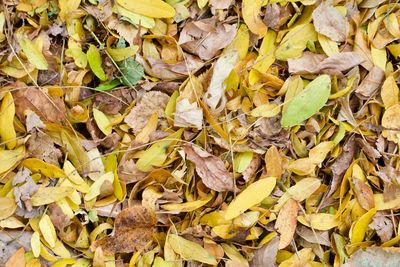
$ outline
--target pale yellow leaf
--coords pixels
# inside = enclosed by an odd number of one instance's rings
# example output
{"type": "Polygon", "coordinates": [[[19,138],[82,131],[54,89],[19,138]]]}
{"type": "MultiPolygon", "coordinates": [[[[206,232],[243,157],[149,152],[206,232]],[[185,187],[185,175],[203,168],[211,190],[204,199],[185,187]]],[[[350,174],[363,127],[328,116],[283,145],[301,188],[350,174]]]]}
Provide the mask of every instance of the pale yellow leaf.
{"type": "Polygon", "coordinates": [[[252,33],[259,35],[261,37],[263,37],[266,33],[268,29],[266,25],[263,22],[260,16],[261,9],[263,0],[243,0],[242,3],[242,14],[244,21],[252,33]]]}
{"type": "Polygon", "coordinates": [[[9,149],[14,149],[16,145],[16,133],[14,127],[15,104],[11,93],[7,92],[3,98],[2,101],[0,109],[0,133],[1,141],[7,145],[5,146],[9,149]]]}
{"type": "Polygon", "coordinates": [[[152,18],[171,18],[175,16],[175,11],[173,7],[161,0],[150,0],[152,1],[144,0],[117,0],[117,3],[123,7],[133,12],[152,18]]]}
{"type": "Polygon", "coordinates": [[[314,214],[308,214],[304,216],[304,215],[298,217],[297,220],[304,225],[312,228],[316,230],[319,230],[323,231],[331,229],[337,226],[338,226],[339,221],[336,216],[331,214],[325,213],[318,213],[314,214]]]}
{"type": "Polygon", "coordinates": [[[40,220],[39,223],[39,228],[43,236],[43,237],[49,245],[49,246],[53,248],[55,246],[57,239],[57,235],[53,224],[51,221],[50,217],[46,214],[44,214],[40,220]]]}
{"type": "Polygon", "coordinates": [[[112,133],[112,125],[110,121],[106,115],[101,111],[95,108],[93,108],[93,116],[96,123],[99,128],[106,136],[112,133]]]}

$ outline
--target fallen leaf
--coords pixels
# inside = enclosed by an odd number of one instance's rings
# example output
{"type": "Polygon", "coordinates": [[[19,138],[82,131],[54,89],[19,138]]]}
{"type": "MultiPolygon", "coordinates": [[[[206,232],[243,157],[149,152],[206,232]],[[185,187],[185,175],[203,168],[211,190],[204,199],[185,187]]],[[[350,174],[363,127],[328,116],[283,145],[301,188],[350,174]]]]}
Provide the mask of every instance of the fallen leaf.
{"type": "Polygon", "coordinates": [[[393,223],[391,219],[381,212],[377,212],[372,219],[372,221],[369,225],[370,228],[375,230],[381,240],[381,242],[385,242],[389,241],[392,237],[393,233],[393,223]]]}
{"type": "Polygon", "coordinates": [[[28,59],[28,61],[38,69],[41,70],[47,70],[48,68],[48,63],[42,52],[39,48],[36,43],[33,42],[26,37],[19,34],[17,37],[20,46],[28,59]]]}
{"type": "Polygon", "coordinates": [[[269,240],[268,244],[261,248],[257,250],[256,251],[253,258],[251,264],[250,262],[250,266],[254,267],[258,267],[269,266],[273,267],[278,266],[275,264],[276,260],[278,251],[279,239],[279,237],[274,237],[270,242],[269,240]]]}
{"type": "Polygon", "coordinates": [[[312,116],[317,112],[324,106],[327,101],[330,94],[331,87],[331,83],[329,75],[321,75],[308,84],[305,89],[298,94],[292,98],[288,104],[286,111],[284,111],[282,115],[281,124],[286,127],[290,127],[301,123],[312,116]]]}
{"type": "Polygon", "coordinates": [[[275,227],[280,234],[279,249],[282,249],[288,246],[292,241],[296,230],[297,222],[298,205],[297,201],[293,200],[294,199],[289,199],[284,205],[281,210],[280,210],[276,220],[275,227]]]}
{"type": "Polygon", "coordinates": [[[0,129],[0,133],[1,141],[6,144],[7,149],[11,149],[15,148],[16,144],[16,134],[15,129],[13,123],[13,121],[15,113],[15,106],[13,98],[11,93],[7,92],[5,96],[3,97],[0,109],[0,125],[3,125],[0,129]]]}
{"type": "Polygon", "coordinates": [[[325,35],[335,41],[340,42],[344,42],[346,39],[348,28],[348,23],[345,17],[334,7],[326,3],[322,3],[313,11],[312,16],[314,25],[317,32],[321,34],[325,35]]]}
{"type": "Polygon", "coordinates": [[[233,51],[228,53],[221,56],[217,61],[215,65],[213,70],[213,74],[211,79],[210,84],[205,94],[204,99],[206,103],[210,108],[215,110],[219,106],[220,109],[224,108],[226,101],[225,97],[224,92],[226,88],[226,84],[224,82],[236,64],[238,60],[238,53],[235,51],[233,51]]]}
{"type": "Polygon", "coordinates": [[[198,56],[203,60],[209,60],[216,56],[221,50],[229,45],[233,40],[236,34],[237,30],[236,24],[231,25],[226,23],[220,23],[214,18],[205,19],[191,22],[185,25],[180,33],[178,44],[182,45],[184,50],[198,56]]]}
{"type": "Polygon", "coordinates": [[[138,104],[134,107],[132,109],[129,114],[125,117],[124,122],[128,124],[132,129],[135,134],[139,133],[145,126],[153,113],[156,112],[158,115],[158,117],[162,117],[167,104],[169,98],[166,94],[156,91],[150,91],[143,95],[138,104]]]}
{"type": "Polygon", "coordinates": [[[374,96],[377,92],[381,85],[384,79],[385,75],[385,74],[381,68],[374,66],[369,72],[366,77],[362,80],[360,84],[355,91],[356,95],[361,99],[367,99],[374,96]]]}
{"type": "Polygon", "coordinates": [[[24,248],[21,248],[15,252],[16,253],[12,255],[5,264],[4,266],[7,267],[24,267],[26,263],[25,258],[24,256],[25,252],[24,248]]]}
{"type": "Polygon", "coordinates": [[[102,60],[100,52],[97,49],[94,45],[90,45],[86,55],[87,55],[87,60],[91,69],[96,76],[102,81],[104,81],[108,78],[107,77],[102,67],[102,60]]]}
{"type": "Polygon", "coordinates": [[[141,206],[133,206],[121,211],[116,217],[114,225],[115,231],[114,236],[109,236],[94,242],[93,247],[101,247],[106,255],[111,255],[117,253],[129,253],[139,251],[145,248],[148,243],[152,241],[152,237],[156,220],[155,214],[150,210],[141,206]]]}
{"type": "Polygon", "coordinates": [[[387,248],[373,247],[369,247],[364,250],[362,248],[350,256],[350,258],[341,266],[345,267],[366,266],[372,266],[378,262],[384,263],[384,266],[396,266],[400,259],[399,253],[399,249],[393,247],[387,248]]]}
{"type": "Polygon", "coordinates": [[[65,121],[66,117],[66,111],[64,103],[59,97],[53,97],[48,95],[40,89],[29,87],[22,90],[17,90],[13,92],[14,101],[16,109],[16,113],[19,118],[23,121],[25,121],[25,111],[29,109],[36,113],[43,121],[46,121],[58,123],[65,121]]]}
{"type": "Polygon", "coordinates": [[[199,108],[196,102],[190,103],[188,99],[186,98],[183,99],[176,103],[176,109],[174,115],[174,126],[177,127],[193,127],[198,129],[199,131],[202,127],[203,123],[203,112],[201,108],[199,108]]]}
{"type": "Polygon", "coordinates": [[[244,21],[249,28],[251,32],[260,36],[261,37],[263,37],[266,33],[268,29],[266,25],[263,22],[259,15],[261,10],[262,4],[262,0],[254,0],[256,1],[249,0],[246,0],[242,1],[242,14],[244,21]]]}
{"type": "Polygon", "coordinates": [[[186,152],[187,159],[195,163],[197,173],[200,177],[205,185],[209,188],[218,192],[229,191],[233,191],[234,189],[233,178],[229,172],[226,169],[222,160],[215,156],[195,146],[186,145],[184,148],[185,154],[186,152]]]}
{"type": "Polygon", "coordinates": [[[232,201],[229,205],[226,211],[225,215],[225,219],[229,220],[234,218],[238,216],[244,212],[248,209],[260,203],[262,200],[270,195],[276,184],[276,177],[269,177],[267,178],[261,179],[251,184],[245,189],[236,197],[232,201]]]}
{"type": "Polygon", "coordinates": [[[316,213],[314,214],[308,214],[297,217],[297,220],[304,225],[309,227],[313,229],[324,231],[329,230],[337,226],[338,226],[339,222],[337,218],[334,215],[326,213],[316,213]]]}
{"type": "Polygon", "coordinates": [[[175,16],[175,11],[173,7],[163,1],[159,0],[155,0],[151,2],[150,2],[143,0],[134,0],[130,1],[124,0],[117,0],[117,3],[129,10],[136,13],[150,17],[157,18],[170,18],[175,16]]]}

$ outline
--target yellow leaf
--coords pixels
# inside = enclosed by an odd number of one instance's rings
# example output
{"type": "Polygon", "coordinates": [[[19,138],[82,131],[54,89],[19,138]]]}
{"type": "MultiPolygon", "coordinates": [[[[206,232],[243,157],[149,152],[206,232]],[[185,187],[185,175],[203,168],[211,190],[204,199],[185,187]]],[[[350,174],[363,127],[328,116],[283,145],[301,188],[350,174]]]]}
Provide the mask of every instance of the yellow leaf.
{"type": "Polygon", "coordinates": [[[275,31],[271,30],[268,30],[268,31],[263,39],[263,40],[260,47],[258,56],[255,62],[257,63],[252,67],[262,73],[266,72],[275,60],[275,55],[274,51],[276,47],[275,43],[276,39],[276,35],[275,31]]]}
{"type": "Polygon", "coordinates": [[[318,40],[322,48],[326,55],[330,57],[336,54],[339,54],[339,48],[337,42],[334,41],[328,37],[324,36],[326,35],[318,34],[318,40]]]}
{"type": "Polygon", "coordinates": [[[263,22],[259,14],[260,14],[263,0],[243,0],[242,5],[242,14],[244,21],[252,33],[256,34],[262,37],[265,35],[268,29],[266,25],[263,22]]]}
{"type": "Polygon", "coordinates": [[[274,209],[274,211],[279,211],[284,204],[285,204],[288,199],[292,198],[297,201],[300,202],[304,200],[310,196],[320,187],[321,183],[321,181],[317,178],[304,178],[288,189],[281,197],[276,205],[274,209]]]}
{"type": "MultiPolygon", "coordinates": [[[[55,263],[50,266],[53,267],[66,267],[70,265],[77,267],[82,267],[87,266],[89,265],[75,265],[76,262],[77,264],[77,260],[75,259],[70,258],[68,259],[61,259],[59,260],[55,263]]],[[[81,260],[80,258],[79,260],[81,260]]]]}
{"type": "Polygon", "coordinates": [[[262,117],[269,118],[274,117],[280,113],[281,107],[281,106],[277,104],[272,103],[270,104],[264,104],[257,107],[251,111],[251,116],[256,117],[262,117]]]}
{"type": "Polygon", "coordinates": [[[106,136],[112,133],[112,125],[110,121],[106,115],[102,112],[99,110],[95,108],[93,108],[93,116],[96,123],[99,128],[106,136]]]}
{"type": "Polygon", "coordinates": [[[0,220],[6,219],[14,213],[17,207],[15,202],[14,199],[7,197],[0,197],[0,220]]]}
{"type": "Polygon", "coordinates": [[[25,156],[25,148],[26,147],[22,146],[12,150],[0,150],[0,174],[1,174],[9,170],[25,156]]]}
{"type": "Polygon", "coordinates": [[[158,120],[158,116],[157,111],[150,116],[150,117],[146,125],[136,137],[135,140],[139,142],[146,143],[148,143],[150,139],[150,134],[154,132],[157,128],[158,120]]]}
{"type": "Polygon", "coordinates": [[[98,178],[90,187],[89,192],[85,195],[84,199],[85,201],[89,201],[100,195],[102,185],[106,182],[108,182],[112,184],[114,179],[114,176],[112,172],[107,172],[98,178]]]}
{"type": "Polygon", "coordinates": [[[238,263],[239,266],[243,266],[244,267],[249,266],[248,262],[234,246],[229,244],[223,243],[221,243],[221,245],[226,255],[233,261],[237,263],[238,263]]]}
{"type": "Polygon", "coordinates": [[[30,243],[33,254],[36,258],[40,256],[40,245],[41,245],[39,233],[35,231],[32,235],[30,243]]]}
{"type": "Polygon", "coordinates": [[[337,226],[339,222],[335,215],[330,214],[326,213],[318,213],[314,214],[308,214],[304,216],[298,216],[297,220],[304,225],[312,228],[316,230],[320,230],[323,231],[331,229],[337,226]]]}
{"type": "Polygon", "coordinates": [[[209,0],[197,0],[197,4],[200,9],[201,9],[207,5],[208,1],[209,0]]]}
{"type": "Polygon", "coordinates": [[[310,150],[309,155],[309,159],[312,163],[317,164],[318,164],[322,163],[325,159],[328,153],[332,151],[332,150],[335,146],[335,143],[332,141],[325,141],[327,142],[322,142],[310,150]]]}
{"type": "Polygon", "coordinates": [[[7,92],[2,100],[2,103],[0,109],[0,133],[1,141],[5,143],[8,149],[14,149],[16,145],[16,133],[14,127],[15,104],[11,93],[7,92]]]}
{"type": "Polygon", "coordinates": [[[225,219],[229,220],[234,218],[238,216],[244,212],[248,209],[258,204],[265,198],[269,196],[272,191],[275,187],[276,181],[276,177],[270,177],[261,179],[251,184],[238,195],[229,205],[226,211],[225,215],[225,219]]]}
{"type": "Polygon", "coordinates": [[[303,51],[306,47],[308,41],[316,41],[317,36],[313,24],[303,24],[295,27],[290,30],[285,36],[276,50],[275,53],[276,58],[280,60],[286,60],[290,58],[296,58],[301,56],[303,51]]]}
{"type": "Polygon", "coordinates": [[[374,198],[375,208],[378,210],[396,210],[400,208],[400,198],[397,197],[392,200],[388,201],[385,201],[383,195],[384,194],[374,194],[374,198]]]}
{"type": "Polygon", "coordinates": [[[39,206],[49,204],[59,200],[67,196],[68,196],[74,192],[74,189],[71,187],[39,187],[38,191],[35,192],[31,197],[31,202],[33,206],[39,206]]]}
{"type": "Polygon", "coordinates": [[[123,7],[133,12],[152,18],[171,18],[175,16],[175,11],[173,7],[163,1],[159,0],[150,0],[152,1],[144,0],[117,0],[117,3],[123,7]]]}
{"type": "Polygon", "coordinates": [[[54,226],[51,221],[50,217],[46,214],[44,214],[40,220],[39,223],[39,228],[43,236],[43,237],[49,245],[50,247],[54,247],[56,243],[57,239],[56,231],[55,230],[54,226]]]}
{"type": "Polygon", "coordinates": [[[159,141],[148,148],[140,157],[136,163],[136,167],[141,171],[145,172],[149,172],[154,166],[161,166],[165,161],[168,155],[167,151],[169,147],[177,142],[181,135],[183,131],[182,127],[176,132],[170,135],[164,139],[159,141]]]}
{"type": "Polygon", "coordinates": [[[75,184],[79,185],[85,183],[84,179],[83,179],[75,168],[69,160],[65,160],[64,163],[63,168],[64,172],[70,181],[75,184]]]}
{"type": "Polygon", "coordinates": [[[371,222],[374,215],[376,214],[377,210],[376,208],[373,208],[363,215],[354,223],[353,224],[349,234],[350,236],[351,242],[352,244],[362,242],[364,239],[368,226],[371,222]]]}
{"type": "Polygon", "coordinates": [[[371,45],[371,50],[372,60],[375,66],[377,66],[383,70],[384,72],[386,68],[387,59],[386,50],[386,48],[378,49],[371,45]]]}
{"type": "Polygon", "coordinates": [[[399,88],[393,75],[389,75],[386,79],[382,86],[381,93],[381,97],[384,105],[386,109],[397,104],[398,104],[399,92],[399,88]]]}
{"type": "Polygon", "coordinates": [[[48,68],[48,64],[46,60],[38,46],[33,42],[24,36],[18,34],[17,37],[19,43],[29,62],[37,68],[37,69],[42,70],[47,70],[48,68]]]}
{"type": "Polygon", "coordinates": [[[21,228],[25,227],[25,224],[20,221],[20,220],[15,217],[9,217],[0,221],[0,226],[1,228],[5,228],[14,229],[21,228]]]}
{"type": "Polygon", "coordinates": [[[235,172],[241,173],[246,170],[253,158],[253,152],[251,151],[247,152],[244,152],[238,153],[235,155],[234,162],[234,166],[235,172]]]}
{"type": "Polygon", "coordinates": [[[310,158],[301,158],[290,163],[288,167],[289,170],[297,174],[302,176],[309,175],[314,172],[314,170],[316,166],[317,165],[308,159],[310,158]]]}
{"type": "Polygon", "coordinates": [[[64,171],[55,165],[48,163],[36,158],[30,158],[25,160],[20,164],[33,172],[35,172],[40,173],[47,177],[54,178],[67,178],[67,176],[64,171]]]}
{"type": "Polygon", "coordinates": [[[245,24],[241,24],[239,28],[233,41],[224,49],[223,53],[227,53],[231,51],[237,51],[239,55],[239,59],[243,59],[247,56],[250,40],[250,36],[249,31],[246,25],[245,24]]]}
{"type": "Polygon", "coordinates": [[[81,45],[76,41],[74,39],[70,38],[68,41],[68,49],[66,49],[65,54],[67,56],[73,58],[76,65],[81,68],[85,68],[87,65],[87,58],[86,54],[82,51],[81,45]]]}
{"type": "Polygon", "coordinates": [[[207,264],[214,265],[218,264],[214,256],[210,254],[210,253],[197,243],[187,240],[179,236],[171,233],[168,237],[167,241],[174,251],[174,252],[178,254],[185,260],[193,260],[201,262],[207,264]]]}
{"type": "Polygon", "coordinates": [[[173,211],[186,212],[190,212],[198,209],[208,203],[213,197],[213,195],[209,194],[206,198],[198,200],[175,204],[168,204],[162,205],[162,207],[164,210],[173,211]]]}
{"type": "Polygon", "coordinates": [[[106,50],[113,59],[116,62],[124,60],[135,55],[139,48],[138,46],[128,46],[130,47],[118,48],[106,48],[106,50]]]}

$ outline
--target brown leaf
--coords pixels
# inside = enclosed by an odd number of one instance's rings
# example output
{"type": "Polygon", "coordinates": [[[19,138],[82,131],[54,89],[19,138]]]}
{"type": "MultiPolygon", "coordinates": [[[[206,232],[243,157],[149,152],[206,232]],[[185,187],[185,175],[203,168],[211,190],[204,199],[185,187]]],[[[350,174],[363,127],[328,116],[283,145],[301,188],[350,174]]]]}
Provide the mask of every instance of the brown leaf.
{"type": "Polygon", "coordinates": [[[105,254],[109,255],[117,253],[130,253],[145,249],[146,245],[151,242],[156,222],[156,217],[153,211],[144,207],[136,205],[121,211],[116,217],[114,225],[114,236],[109,236],[94,242],[92,250],[100,246],[103,250],[105,254]]]}
{"type": "Polygon", "coordinates": [[[308,242],[322,245],[327,246],[331,246],[331,244],[329,238],[329,232],[327,231],[321,231],[313,229],[304,226],[300,226],[296,228],[296,233],[301,237],[308,242]]]}
{"type": "Polygon", "coordinates": [[[360,84],[355,91],[356,95],[361,99],[368,99],[376,94],[378,90],[384,81],[385,75],[384,71],[380,68],[376,66],[374,66],[367,75],[361,82],[360,84]]]}
{"type": "Polygon", "coordinates": [[[142,97],[137,105],[133,107],[129,114],[125,117],[124,122],[128,124],[132,129],[135,134],[139,133],[146,125],[148,121],[153,113],[157,112],[159,118],[163,117],[165,108],[169,100],[169,96],[163,93],[156,91],[151,91],[145,93],[142,97]]]}
{"type": "Polygon", "coordinates": [[[392,238],[393,234],[393,223],[390,217],[386,217],[382,212],[377,212],[374,216],[372,221],[369,225],[370,228],[375,230],[381,240],[381,242],[386,242],[390,240],[392,238]]]}
{"type": "Polygon", "coordinates": [[[121,160],[121,162],[118,167],[118,175],[120,180],[127,184],[136,182],[141,180],[146,177],[147,173],[141,171],[137,169],[136,165],[133,159],[128,159],[130,160],[121,160]]]}
{"type": "Polygon", "coordinates": [[[274,237],[273,239],[269,241],[267,245],[257,250],[254,254],[254,256],[250,264],[251,267],[262,267],[266,266],[273,267],[277,266],[276,263],[276,259],[278,250],[279,242],[279,237],[274,237]]]}
{"type": "Polygon", "coordinates": [[[325,35],[333,40],[338,42],[342,42],[346,40],[346,36],[348,27],[348,23],[345,17],[337,10],[332,6],[325,3],[322,3],[313,11],[312,16],[315,28],[318,33],[325,35]]]}
{"type": "Polygon", "coordinates": [[[178,42],[186,51],[199,56],[202,60],[208,60],[216,56],[220,50],[224,48],[231,43],[236,34],[236,24],[231,25],[226,23],[218,23],[216,17],[200,20],[188,23],[182,30],[178,42]]]}
{"type": "MultiPolygon", "coordinates": [[[[37,114],[42,120],[57,123],[61,123],[65,121],[66,117],[66,109],[63,101],[59,98],[50,96],[40,89],[32,87],[28,87],[21,90],[16,90],[13,92],[13,96],[15,104],[16,112],[21,121],[25,121],[25,117],[24,112],[29,109],[37,114]]],[[[19,84],[16,86],[24,86],[19,84]]]]}
{"type": "Polygon", "coordinates": [[[246,169],[242,172],[243,178],[246,182],[255,174],[261,164],[261,160],[260,156],[259,156],[255,154],[252,159],[250,163],[246,169]]]}
{"type": "Polygon", "coordinates": [[[185,145],[184,150],[186,154],[188,159],[193,162],[196,166],[196,171],[202,180],[205,185],[209,188],[218,192],[228,191],[232,191],[234,189],[233,178],[229,172],[227,171],[223,162],[221,159],[195,146],[185,145]]]}
{"type": "Polygon", "coordinates": [[[288,59],[289,72],[296,74],[317,74],[324,73],[334,75],[343,75],[343,72],[348,70],[364,62],[364,60],[358,53],[352,52],[343,52],[332,56],[328,58],[321,54],[316,54],[308,52],[305,52],[301,58],[293,59],[288,59]]]}
{"type": "Polygon", "coordinates": [[[331,183],[330,188],[327,194],[327,198],[331,196],[336,190],[339,186],[343,177],[343,175],[350,165],[353,159],[353,158],[355,151],[355,140],[354,136],[351,136],[344,144],[342,153],[338,156],[334,163],[329,167],[332,171],[332,179],[331,183]]]}
{"type": "Polygon", "coordinates": [[[175,80],[184,78],[203,67],[204,63],[198,57],[188,54],[184,53],[185,60],[183,60],[174,64],[167,64],[161,60],[150,58],[145,59],[141,56],[137,54],[136,59],[145,69],[146,73],[157,78],[165,80],[175,80]]]}
{"type": "Polygon", "coordinates": [[[30,156],[36,158],[40,159],[48,163],[55,164],[53,165],[59,166],[59,161],[62,156],[61,150],[55,147],[55,143],[52,140],[48,135],[42,132],[34,130],[31,135],[27,142],[27,150],[30,156]]]}
{"type": "Polygon", "coordinates": [[[361,138],[356,138],[356,142],[357,144],[367,156],[368,158],[374,162],[379,158],[382,156],[377,149],[376,149],[368,142],[365,139],[361,138]]]}
{"type": "Polygon", "coordinates": [[[293,239],[297,224],[298,204],[294,199],[290,198],[284,205],[279,212],[275,225],[275,227],[280,234],[281,234],[279,244],[279,249],[283,249],[289,245],[293,239]]]}
{"type": "Polygon", "coordinates": [[[375,207],[374,196],[372,189],[364,182],[357,178],[353,178],[354,190],[356,196],[358,201],[362,208],[366,209],[364,210],[369,210],[375,207]]]}
{"type": "Polygon", "coordinates": [[[53,224],[60,232],[64,232],[65,227],[69,226],[72,222],[68,217],[57,204],[53,203],[49,205],[50,217],[51,220],[53,224]]]}

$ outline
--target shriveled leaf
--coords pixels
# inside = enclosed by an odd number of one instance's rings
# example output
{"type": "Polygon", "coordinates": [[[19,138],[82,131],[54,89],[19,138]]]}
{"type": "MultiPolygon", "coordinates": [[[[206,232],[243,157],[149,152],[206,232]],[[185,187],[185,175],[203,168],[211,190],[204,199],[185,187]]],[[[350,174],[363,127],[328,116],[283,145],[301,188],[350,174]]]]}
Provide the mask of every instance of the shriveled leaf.
{"type": "Polygon", "coordinates": [[[275,227],[280,234],[279,249],[282,249],[288,246],[292,242],[295,232],[297,224],[298,202],[292,199],[289,199],[282,208],[279,212],[275,225],[275,227]]]}

